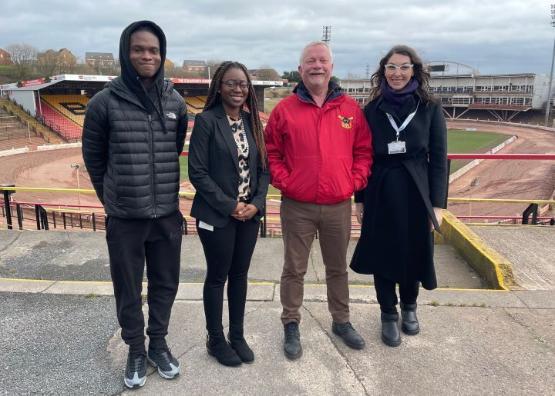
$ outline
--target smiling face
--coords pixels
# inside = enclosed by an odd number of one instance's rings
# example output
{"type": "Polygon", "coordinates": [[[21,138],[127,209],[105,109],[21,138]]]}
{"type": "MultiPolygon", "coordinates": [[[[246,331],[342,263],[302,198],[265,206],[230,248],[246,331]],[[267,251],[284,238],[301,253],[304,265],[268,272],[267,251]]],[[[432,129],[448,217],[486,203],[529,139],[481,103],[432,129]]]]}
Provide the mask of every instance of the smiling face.
{"type": "Polygon", "coordinates": [[[241,69],[232,67],[225,72],[222,78],[222,82],[220,88],[220,93],[222,102],[225,109],[228,114],[237,114],[240,109],[242,108],[248,97],[249,89],[247,77],[241,69]]]}
{"type": "Polygon", "coordinates": [[[137,31],[130,36],[130,61],[133,67],[140,77],[144,79],[150,79],[154,77],[158,71],[161,65],[160,44],[157,36],[150,32],[146,31],[137,31]]]}
{"type": "Polygon", "coordinates": [[[385,77],[390,88],[395,91],[399,91],[403,89],[410,81],[414,74],[413,67],[411,67],[406,70],[402,70],[401,66],[413,64],[409,56],[395,53],[387,60],[386,65],[395,65],[399,67],[392,68],[385,67],[385,77]]]}
{"type": "Polygon", "coordinates": [[[298,68],[300,74],[303,82],[309,91],[314,91],[318,92],[323,90],[327,91],[329,82],[331,78],[333,70],[333,65],[330,52],[326,46],[322,45],[314,45],[305,49],[302,55],[301,63],[298,68]]]}

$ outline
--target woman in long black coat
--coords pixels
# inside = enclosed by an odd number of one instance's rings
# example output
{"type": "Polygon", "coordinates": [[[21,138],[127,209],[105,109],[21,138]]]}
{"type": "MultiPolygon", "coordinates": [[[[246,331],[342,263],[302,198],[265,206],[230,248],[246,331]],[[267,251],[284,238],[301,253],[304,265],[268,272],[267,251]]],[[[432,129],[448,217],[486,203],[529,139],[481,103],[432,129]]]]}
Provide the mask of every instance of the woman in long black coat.
{"type": "Polygon", "coordinates": [[[419,333],[419,324],[416,315],[416,302],[420,284],[428,291],[437,287],[433,258],[433,228],[438,229],[441,221],[441,209],[446,205],[447,183],[446,126],[441,106],[433,100],[427,92],[429,75],[424,69],[421,60],[412,48],[400,45],[392,48],[380,62],[379,68],[372,77],[373,85],[370,101],[365,108],[365,115],[373,134],[374,158],[371,176],[367,188],[355,195],[357,217],[362,223],[361,235],[351,262],[351,267],[355,272],[374,275],[374,282],[381,313],[383,343],[397,347],[401,342],[398,321],[396,283],[399,287],[403,333],[410,335],[419,333]]]}

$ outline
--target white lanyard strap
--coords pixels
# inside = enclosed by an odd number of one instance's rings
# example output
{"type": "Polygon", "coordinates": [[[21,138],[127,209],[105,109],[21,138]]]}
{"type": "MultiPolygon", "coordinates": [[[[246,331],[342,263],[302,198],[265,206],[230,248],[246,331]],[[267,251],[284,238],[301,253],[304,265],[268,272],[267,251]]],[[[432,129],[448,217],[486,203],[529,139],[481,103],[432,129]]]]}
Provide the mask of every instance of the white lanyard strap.
{"type": "Polygon", "coordinates": [[[415,116],[419,106],[420,101],[418,101],[416,108],[413,112],[409,114],[400,127],[397,124],[395,120],[392,116],[391,114],[387,113],[386,114],[390,123],[392,127],[396,132],[396,139],[398,142],[400,133],[401,132],[405,129],[415,116]]]}

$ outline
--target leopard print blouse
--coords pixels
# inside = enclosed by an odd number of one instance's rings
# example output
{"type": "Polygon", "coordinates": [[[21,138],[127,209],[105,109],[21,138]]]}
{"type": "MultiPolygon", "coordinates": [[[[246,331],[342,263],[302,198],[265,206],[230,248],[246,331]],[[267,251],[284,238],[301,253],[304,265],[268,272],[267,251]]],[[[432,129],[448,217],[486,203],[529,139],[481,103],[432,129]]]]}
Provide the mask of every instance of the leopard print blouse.
{"type": "Polygon", "coordinates": [[[249,146],[244,125],[243,119],[235,120],[228,115],[227,116],[228,121],[233,132],[234,139],[237,145],[239,169],[240,169],[239,175],[240,179],[238,190],[238,201],[244,202],[248,202],[250,198],[250,174],[248,161],[249,151],[249,146]]]}

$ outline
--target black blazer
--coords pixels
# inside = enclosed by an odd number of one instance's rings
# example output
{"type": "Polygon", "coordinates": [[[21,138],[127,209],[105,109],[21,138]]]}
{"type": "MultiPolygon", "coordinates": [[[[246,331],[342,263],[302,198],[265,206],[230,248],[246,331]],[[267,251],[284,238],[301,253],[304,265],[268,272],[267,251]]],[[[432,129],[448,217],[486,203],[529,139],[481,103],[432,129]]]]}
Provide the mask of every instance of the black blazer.
{"type": "MultiPolygon", "coordinates": [[[[188,166],[189,178],[196,190],[190,216],[216,227],[224,227],[229,222],[237,204],[238,190],[240,180],[239,175],[238,152],[232,131],[221,103],[214,108],[204,111],[196,116],[189,147],[188,166]]],[[[263,170],[260,163],[257,148],[251,128],[248,113],[242,112],[249,148],[249,156],[248,160],[250,175],[251,203],[257,207],[259,211],[255,218],[259,219],[265,204],[269,181],[269,174],[267,168],[263,170]]]]}

